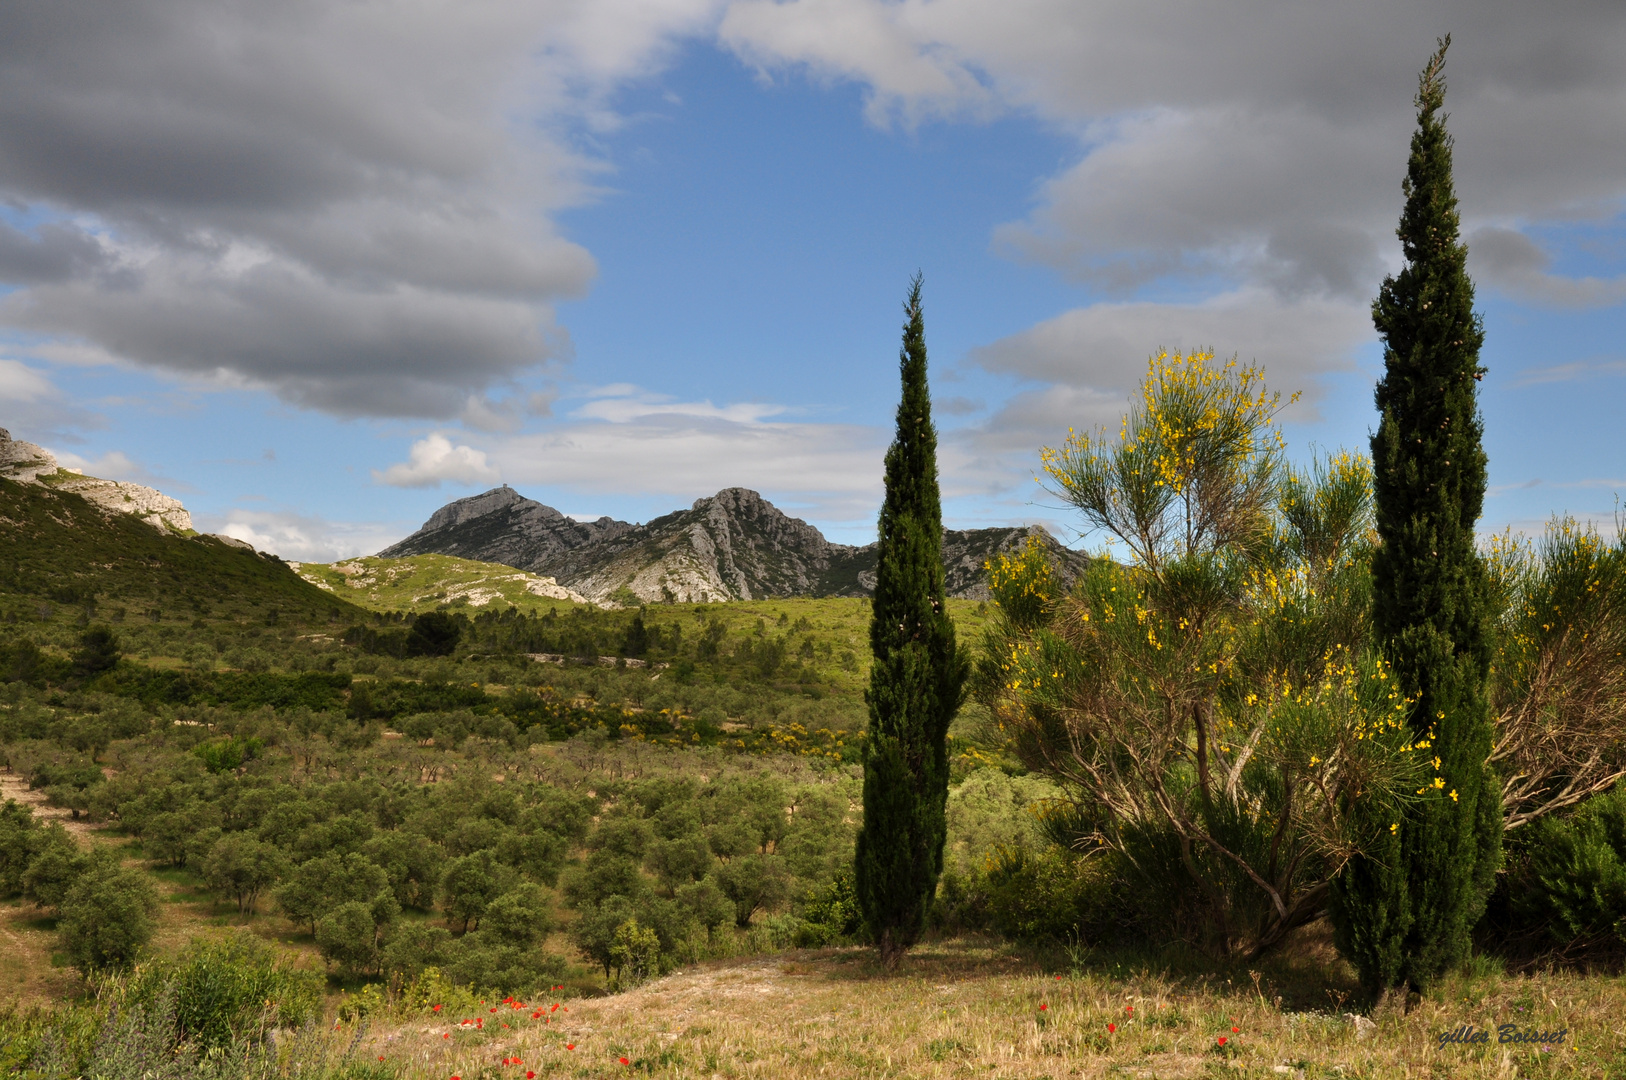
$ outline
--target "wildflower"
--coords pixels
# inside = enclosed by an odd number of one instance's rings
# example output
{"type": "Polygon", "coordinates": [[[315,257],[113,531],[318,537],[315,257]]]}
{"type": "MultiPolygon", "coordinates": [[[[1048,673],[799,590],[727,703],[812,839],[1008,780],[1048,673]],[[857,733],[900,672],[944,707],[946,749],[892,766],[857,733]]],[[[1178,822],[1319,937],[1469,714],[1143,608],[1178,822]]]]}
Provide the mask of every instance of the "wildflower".
{"type": "Polygon", "coordinates": [[[619,1063],[624,1066],[630,1065],[630,1062],[628,1058],[623,1056],[618,1059],[619,1063]]]}
{"type": "Polygon", "coordinates": [[[536,1075],[534,1071],[528,1070],[526,1074],[526,1080],[534,1080],[536,1075]]]}
{"type": "Polygon", "coordinates": [[[1047,1011],[1048,1007],[1047,1004],[1042,1004],[1038,1007],[1040,1011],[1047,1011]]]}
{"type": "Polygon", "coordinates": [[[1239,1033],[1240,1029],[1236,1026],[1232,1026],[1231,1031],[1234,1033],[1239,1033]]]}
{"type": "Polygon", "coordinates": [[[566,1043],[566,1049],[573,1051],[575,1048],[575,1043],[566,1043]]]}
{"type": "Polygon", "coordinates": [[[442,1004],[436,1004],[432,1006],[432,1012],[439,1012],[442,1008],[442,1004]]]}
{"type": "Polygon", "coordinates": [[[1115,1033],[1117,1029],[1115,1023],[1109,1022],[1107,1028],[1109,1034],[1115,1033]]]}
{"type": "Polygon", "coordinates": [[[1217,1044],[1220,1046],[1224,1046],[1227,1042],[1227,1038],[1223,1035],[1218,1037],[1217,1044]]]}
{"type": "Polygon", "coordinates": [[[1134,1009],[1133,1005],[1128,1005],[1125,1009],[1126,1015],[1130,1015],[1132,1016],[1134,1009]]]}

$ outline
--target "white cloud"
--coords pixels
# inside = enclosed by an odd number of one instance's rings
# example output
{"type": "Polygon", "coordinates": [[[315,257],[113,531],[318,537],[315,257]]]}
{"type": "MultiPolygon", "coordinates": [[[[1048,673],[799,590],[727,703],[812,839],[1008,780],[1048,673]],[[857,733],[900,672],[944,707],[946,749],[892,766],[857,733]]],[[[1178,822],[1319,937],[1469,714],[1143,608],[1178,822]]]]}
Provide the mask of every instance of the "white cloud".
{"type": "Polygon", "coordinates": [[[295,513],[233,509],[225,514],[196,516],[201,531],[220,533],[245,541],[260,551],[270,553],[291,561],[325,563],[372,553],[386,546],[405,533],[401,523],[334,522],[295,513]]]}
{"type": "Polygon", "coordinates": [[[153,486],[162,479],[142,465],[129,458],[124,452],[115,450],[106,452],[94,459],[88,459],[72,452],[51,450],[63,468],[78,469],[88,475],[100,478],[132,482],[153,486]]]}
{"type": "Polygon", "coordinates": [[[69,428],[82,428],[102,425],[103,418],[71,402],[55,384],[46,371],[14,359],[0,357],[0,426],[9,429],[13,438],[35,441],[46,440],[69,428]]]}
{"type": "Polygon", "coordinates": [[[488,463],[486,452],[464,445],[455,445],[444,435],[435,433],[411,445],[408,462],[395,464],[382,471],[373,470],[374,481],[392,486],[416,488],[437,487],[444,481],[468,485],[498,482],[501,474],[488,463]]]}

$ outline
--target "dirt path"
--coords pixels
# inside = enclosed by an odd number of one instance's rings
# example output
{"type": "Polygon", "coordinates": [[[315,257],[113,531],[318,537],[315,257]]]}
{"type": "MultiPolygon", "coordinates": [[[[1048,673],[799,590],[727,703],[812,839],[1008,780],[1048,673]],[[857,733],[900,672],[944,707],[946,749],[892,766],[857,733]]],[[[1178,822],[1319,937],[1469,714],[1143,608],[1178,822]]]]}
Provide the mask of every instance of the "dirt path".
{"type": "Polygon", "coordinates": [[[70,809],[47,806],[45,794],[42,790],[30,790],[25,777],[10,770],[0,770],[0,804],[10,799],[31,808],[36,819],[59,821],[67,831],[83,842],[91,841],[100,830],[84,819],[75,819],[70,809]]]}

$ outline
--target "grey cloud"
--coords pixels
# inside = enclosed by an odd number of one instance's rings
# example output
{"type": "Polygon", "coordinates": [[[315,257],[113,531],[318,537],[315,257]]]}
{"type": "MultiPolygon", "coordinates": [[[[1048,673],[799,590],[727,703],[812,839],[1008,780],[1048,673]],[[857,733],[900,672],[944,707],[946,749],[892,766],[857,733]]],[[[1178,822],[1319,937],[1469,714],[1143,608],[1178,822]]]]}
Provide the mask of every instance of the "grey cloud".
{"type": "Polygon", "coordinates": [[[1470,266],[1485,282],[1519,299],[1556,307],[1581,308],[1613,305],[1626,300],[1626,276],[1608,279],[1594,277],[1574,278],[1550,273],[1551,257],[1525,234],[1511,229],[1487,226],[1474,231],[1469,238],[1470,266]]]}
{"type": "Polygon", "coordinates": [[[972,362],[989,371],[1078,388],[1106,389],[1126,394],[1144,378],[1148,357],[1161,349],[1179,351],[1206,348],[1264,365],[1269,384],[1286,391],[1302,390],[1314,396],[1316,375],[1352,366],[1354,349],[1374,337],[1365,304],[1321,298],[1285,300],[1268,290],[1256,289],[1221,296],[1197,305],[1140,301],[1104,303],[1069,311],[1022,332],[971,351],[972,362]]]}
{"type": "Polygon", "coordinates": [[[280,265],[263,266],[232,277],[209,265],[195,274],[167,262],[135,272],[133,285],[108,290],[92,279],[40,285],[0,300],[0,321],[35,332],[90,339],[127,361],[177,374],[270,387],[290,402],[343,414],[450,417],[464,408],[468,395],[544,358],[548,349],[533,306],[511,301],[428,291],[396,283],[374,290],[337,288],[280,265]]]}
{"type": "Polygon", "coordinates": [[[27,233],[0,224],[0,279],[23,286],[0,305],[6,323],[107,358],[172,372],[267,388],[290,402],[343,414],[455,416],[469,399],[563,353],[551,320],[554,300],[582,293],[596,271],[590,254],[557,235],[548,215],[587,196],[590,165],[548,135],[548,123],[581,108],[594,91],[581,73],[612,81],[636,70],[662,35],[692,16],[693,0],[632,5],[648,17],[619,52],[594,42],[595,27],[620,1],[435,5],[260,4],[245,0],[138,0],[112,5],[66,0],[9,5],[0,16],[0,199],[49,222],[27,233]]]}
{"type": "Polygon", "coordinates": [[[99,244],[81,230],[65,224],[48,223],[38,228],[33,237],[0,221],[0,282],[25,285],[40,282],[56,282],[101,269],[105,264],[104,254],[99,244]]]}
{"type": "Polygon", "coordinates": [[[1368,297],[1398,252],[1392,233],[1399,208],[1415,78],[1437,35],[1449,30],[1456,36],[1447,70],[1452,128],[1458,139],[1457,178],[1469,224],[1512,218],[1531,223],[1584,213],[1616,214],[1626,185],[1626,6],[1610,0],[1534,5],[1506,0],[1378,0],[1367,4],[1219,5],[1192,0],[1136,4],[1081,4],[1071,0],[938,0],[930,4],[891,4],[876,0],[740,0],[724,23],[725,41],[757,62],[795,65],[864,82],[896,111],[985,111],[991,97],[1005,108],[1031,111],[1078,137],[1079,158],[1042,187],[1032,215],[997,232],[999,248],[1123,294],[1169,278],[1222,289],[1261,285],[1285,296],[1368,297]]]}

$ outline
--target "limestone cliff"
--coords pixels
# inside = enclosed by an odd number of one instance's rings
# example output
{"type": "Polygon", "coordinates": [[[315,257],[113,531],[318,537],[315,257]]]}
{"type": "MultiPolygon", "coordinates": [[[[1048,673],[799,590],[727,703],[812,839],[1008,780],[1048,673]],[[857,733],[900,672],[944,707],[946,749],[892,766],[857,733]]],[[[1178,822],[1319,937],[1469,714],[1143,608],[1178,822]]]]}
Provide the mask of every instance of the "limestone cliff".
{"type": "Polygon", "coordinates": [[[11,439],[9,431],[0,427],[0,477],[72,493],[108,512],[132,514],[162,532],[194,532],[189,513],[180,501],[144,485],[85,476],[78,470],[64,469],[50,452],[35,444],[11,439]]]}

